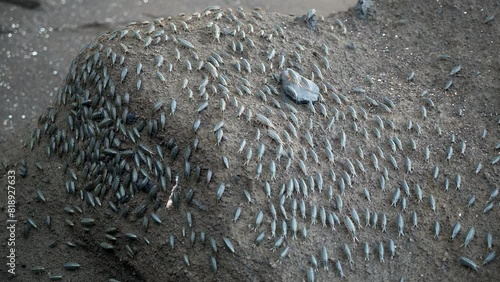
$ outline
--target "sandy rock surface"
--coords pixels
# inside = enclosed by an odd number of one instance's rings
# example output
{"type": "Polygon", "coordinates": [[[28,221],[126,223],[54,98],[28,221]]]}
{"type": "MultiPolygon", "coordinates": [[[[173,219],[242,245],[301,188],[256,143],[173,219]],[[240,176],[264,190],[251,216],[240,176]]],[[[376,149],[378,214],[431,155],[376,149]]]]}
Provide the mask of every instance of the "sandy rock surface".
{"type": "MultiPolygon", "coordinates": [[[[12,280],[35,281],[62,276],[63,280],[174,281],[313,281],[333,280],[344,276],[351,281],[380,280],[386,281],[451,280],[496,281],[499,277],[497,258],[482,267],[487,255],[496,250],[500,234],[498,215],[499,160],[498,65],[495,55],[499,25],[488,17],[497,6],[492,2],[454,3],[389,1],[368,7],[365,19],[357,9],[322,17],[311,11],[306,16],[292,16],[259,10],[210,7],[193,14],[134,23],[107,32],[94,39],[73,59],[64,83],[55,94],[55,104],[47,109],[33,126],[22,133],[22,145],[3,156],[4,184],[15,171],[17,234],[16,240],[17,274],[12,280]],[[290,80],[300,87],[302,75],[319,87],[319,100],[311,104],[297,104],[284,94],[281,74],[286,69],[290,80]],[[489,250],[488,235],[493,243],[489,250]]],[[[6,198],[0,204],[5,211],[9,209],[6,198]]]]}

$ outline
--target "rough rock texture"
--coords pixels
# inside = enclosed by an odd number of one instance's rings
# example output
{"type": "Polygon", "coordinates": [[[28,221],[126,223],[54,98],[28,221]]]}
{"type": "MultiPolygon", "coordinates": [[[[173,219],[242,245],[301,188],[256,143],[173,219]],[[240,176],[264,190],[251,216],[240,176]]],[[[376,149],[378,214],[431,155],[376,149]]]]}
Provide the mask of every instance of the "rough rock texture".
{"type": "MultiPolygon", "coordinates": [[[[413,50],[412,57],[405,54],[414,42],[401,43],[378,38],[392,21],[378,19],[383,8],[366,20],[357,20],[354,11],[317,20],[316,31],[310,30],[302,18],[261,11],[221,10],[214,7],[195,14],[128,25],[102,35],[85,47],[73,62],[55,105],[44,113],[24,144],[21,161],[4,163],[6,168],[17,171],[19,222],[24,224],[23,236],[18,239],[19,261],[26,266],[17,272],[22,281],[46,279],[46,275],[61,274],[66,280],[111,279],[122,281],[205,281],[210,280],[293,281],[305,279],[332,280],[344,275],[351,280],[455,280],[459,279],[492,280],[499,278],[497,260],[475,272],[459,264],[462,255],[480,264],[487,253],[486,234],[491,233],[496,249],[499,238],[498,199],[489,195],[499,186],[498,159],[498,85],[481,89],[482,83],[498,75],[498,68],[475,64],[479,57],[465,57],[463,49],[449,49],[449,57],[429,55],[429,44],[413,50]],[[296,104],[284,95],[279,74],[288,67],[319,85],[320,99],[314,104],[296,104]],[[81,264],[78,270],[63,269],[68,261],[81,264]],[[462,227],[453,240],[449,239],[457,221],[462,227]],[[461,247],[473,226],[476,237],[461,247]],[[42,275],[29,270],[36,266],[45,266],[42,275]],[[458,73],[448,74],[458,63],[463,67],[458,73]],[[435,221],[440,223],[440,234],[435,234],[435,221]],[[466,209],[470,196],[477,200],[466,209]],[[450,80],[454,81],[447,91],[443,90],[450,80]],[[50,215],[50,226],[44,223],[50,215]]],[[[404,41],[407,33],[420,32],[401,18],[394,29],[404,41]]],[[[453,9],[442,8],[444,13],[453,13],[453,9]]],[[[392,2],[386,9],[393,12],[392,2]]]]}
{"type": "Polygon", "coordinates": [[[319,98],[319,87],[312,81],[298,74],[290,69],[286,69],[281,74],[281,81],[283,92],[295,102],[300,104],[309,103],[315,103],[319,98]],[[294,77],[290,76],[293,75],[294,77]]]}

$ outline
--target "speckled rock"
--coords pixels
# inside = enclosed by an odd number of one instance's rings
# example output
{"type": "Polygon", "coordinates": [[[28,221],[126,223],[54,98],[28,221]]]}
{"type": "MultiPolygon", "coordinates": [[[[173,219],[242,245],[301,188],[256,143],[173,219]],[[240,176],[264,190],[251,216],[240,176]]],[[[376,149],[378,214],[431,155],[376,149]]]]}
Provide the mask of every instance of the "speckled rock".
{"type": "MultiPolygon", "coordinates": [[[[127,25],[103,34],[84,48],[72,63],[65,84],[58,93],[55,105],[44,112],[26,144],[34,156],[24,167],[44,163],[43,171],[63,172],[64,181],[56,197],[39,188],[52,208],[66,211],[56,231],[69,229],[105,255],[113,255],[111,262],[126,262],[147,281],[154,279],[204,281],[207,276],[217,280],[286,281],[302,279],[309,267],[315,267],[310,256],[319,256],[321,265],[315,277],[332,280],[339,275],[349,277],[366,268],[376,267],[381,274],[389,267],[395,273],[406,269],[415,252],[423,252],[430,240],[442,240],[442,245],[431,252],[444,253],[455,241],[447,241],[430,227],[437,221],[444,226],[461,220],[467,229],[479,219],[472,216],[462,219],[456,211],[443,210],[442,203],[461,200],[469,193],[486,193],[487,187],[472,185],[483,176],[493,182],[497,164],[485,153],[476,148],[467,148],[464,141],[442,132],[436,121],[443,115],[433,97],[416,89],[402,100],[393,87],[409,82],[406,77],[390,76],[387,83],[356,91],[360,86],[353,78],[362,67],[355,64],[363,49],[351,43],[342,20],[318,17],[314,32],[302,18],[260,11],[211,7],[200,13],[127,25]],[[484,161],[483,175],[463,177],[469,168],[458,159],[471,151],[484,161]],[[291,89],[297,93],[296,101],[316,103],[297,104],[283,96],[291,89]],[[358,245],[361,240],[370,246],[364,258],[358,245]],[[365,257],[373,257],[377,245],[380,259],[365,262],[365,257]],[[384,258],[384,247],[395,259],[384,258]],[[81,226],[81,217],[93,225],[81,226]],[[417,240],[410,242],[405,238],[414,236],[417,240]]],[[[75,257],[67,260],[80,266],[74,273],[86,268],[75,257]]],[[[491,213],[490,209],[478,215],[485,221],[491,213]]],[[[479,237],[487,233],[486,228],[476,228],[479,237]]],[[[26,237],[36,239],[36,232],[27,233],[26,237]]],[[[484,144],[478,135],[472,142],[484,144]]],[[[29,173],[43,174],[39,170],[29,169],[29,173]]]]}
{"type": "Polygon", "coordinates": [[[287,96],[291,98],[294,102],[299,103],[314,103],[318,100],[319,96],[319,87],[312,81],[306,78],[295,72],[291,69],[286,69],[281,74],[281,79],[283,90],[287,96]]]}

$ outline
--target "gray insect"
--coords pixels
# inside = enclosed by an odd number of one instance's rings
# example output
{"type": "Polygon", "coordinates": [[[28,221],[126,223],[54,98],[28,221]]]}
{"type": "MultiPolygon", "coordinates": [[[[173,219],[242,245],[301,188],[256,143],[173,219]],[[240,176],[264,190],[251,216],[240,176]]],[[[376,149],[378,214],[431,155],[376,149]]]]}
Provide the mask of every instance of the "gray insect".
{"type": "Polygon", "coordinates": [[[466,267],[468,267],[476,271],[478,267],[477,264],[470,259],[466,257],[462,256],[461,258],[460,256],[460,264],[466,267]]]}
{"type": "Polygon", "coordinates": [[[494,260],[496,256],[496,254],[493,250],[493,252],[488,253],[485,258],[482,264],[484,266],[488,264],[494,260]]]}
{"type": "Polygon", "coordinates": [[[256,231],[258,227],[262,224],[263,220],[263,213],[260,209],[258,213],[259,214],[257,214],[254,227],[254,231],[256,231]]]}
{"type": "Polygon", "coordinates": [[[344,217],[344,222],[347,229],[350,232],[354,242],[358,240],[356,236],[356,229],[352,220],[347,216],[344,217]]]}
{"type": "Polygon", "coordinates": [[[384,247],[382,242],[380,242],[378,246],[379,260],[379,261],[383,263],[384,261],[385,263],[384,256],[384,247]]]}
{"type": "Polygon", "coordinates": [[[404,231],[404,220],[401,214],[398,214],[397,219],[398,232],[398,236],[405,236],[404,231]]]}
{"type": "Polygon", "coordinates": [[[328,271],[328,254],[326,248],[323,246],[321,250],[321,256],[324,269],[324,270],[328,271]]]}
{"type": "Polygon", "coordinates": [[[453,228],[451,238],[453,241],[456,238],[461,229],[461,225],[460,222],[457,221],[453,228]]]}
{"type": "Polygon", "coordinates": [[[370,259],[370,250],[368,242],[365,241],[363,247],[365,257],[365,261],[369,261],[370,259]]]}
{"type": "Polygon", "coordinates": [[[436,220],[434,226],[434,235],[435,233],[434,237],[438,239],[439,238],[440,230],[440,224],[438,220],[436,220]]]}
{"type": "Polygon", "coordinates": [[[462,246],[467,247],[470,243],[473,238],[474,238],[475,232],[475,228],[473,227],[471,227],[467,233],[466,238],[464,242],[461,246],[462,248],[462,246]]]}
{"type": "Polygon", "coordinates": [[[353,261],[350,249],[348,245],[344,243],[343,249],[346,256],[348,260],[350,265],[352,266],[354,263],[354,261],[353,261]]]}

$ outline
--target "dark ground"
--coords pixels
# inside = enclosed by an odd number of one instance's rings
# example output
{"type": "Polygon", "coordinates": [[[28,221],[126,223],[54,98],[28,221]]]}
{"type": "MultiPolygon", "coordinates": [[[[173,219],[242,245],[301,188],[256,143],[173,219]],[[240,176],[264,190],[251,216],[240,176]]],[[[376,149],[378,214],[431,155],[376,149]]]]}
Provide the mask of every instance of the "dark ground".
{"type": "MultiPolygon", "coordinates": [[[[332,250],[330,272],[318,271],[315,276],[320,282],[339,278],[333,261],[341,260],[348,281],[398,281],[402,277],[409,281],[499,281],[500,275],[498,259],[474,272],[459,265],[458,257],[466,256],[481,264],[486,253],[486,232],[493,234],[493,250],[499,251],[500,229],[498,198],[493,200],[494,208],[487,213],[482,213],[491,191],[500,185],[499,165],[489,164],[500,152],[495,147],[500,141],[499,117],[500,113],[500,66],[498,52],[500,28],[497,17],[485,24],[485,18],[499,12],[499,1],[382,1],[376,5],[378,14],[366,20],[357,19],[353,10],[334,14],[347,26],[347,36],[336,35],[328,37],[335,60],[331,61],[333,71],[324,76],[339,83],[339,92],[348,96],[353,105],[364,105],[371,117],[378,112],[368,107],[363,97],[349,90],[362,85],[377,102],[387,95],[398,104],[390,116],[398,129],[393,132],[406,140],[410,137],[418,139],[419,152],[409,152],[414,164],[414,172],[407,177],[412,183],[419,182],[424,190],[424,203],[417,204],[412,194],[406,217],[406,237],[397,237],[395,217],[398,213],[390,204],[394,188],[405,177],[403,157],[398,158],[400,169],[391,180],[387,193],[378,193],[378,181],[368,154],[363,162],[369,173],[359,178],[359,188],[367,186],[373,191],[371,204],[365,201],[360,189],[345,197],[345,209],[356,207],[362,219],[365,206],[377,211],[387,211],[390,219],[388,234],[364,229],[359,231],[361,244],[354,245],[342,225],[337,227],[339,236],[328,237],[322,227],[308,225],[310,241],[290,244],[292,251],[282,264],[275,263],[279,253],[266,252],[275,240],[268,240],[256,249],[249,247],[257,234],[246,229],[258,209],[268,211],[257,195],[253,206],[247,205],[240,195],[229,194],[223,201],[220,213],[196,212],[197,228],[222,230],[236,242],[237,255],[231,256],[219,239],[219,270],[216,276],[206,267],[199,267],[198,262],[206,263],[204,253],[193,252],[182,239],[171,254],[168,245],[168,233],[159,228],[150,228],[147,234],[153,245],[137,244],[138,257],[130,260],[122,250],[111,255],[100,250],[96,243],[103,241],[104,230],[111,225],[119,225],[121,235],[140,226],[139,221],[121,219],[104,208],[87,213],[101,221],[88,233],[66,227],[63,220],[79,216],[68,216],[62,209],[70,202],[87,207],[78,200],[62,194],[65,179],[61,177],[62,160],[54,157],[46,162],[42,146],[32,153],[16,144],[22,143],[35,122],[26,129],[19,128],[20,137],[1,144],[3,150],[10,149],[2,158],[8,167],[18,166],[21,159],[26,159],[31,172],[26,180],[18,177],[18,217],[24,225],[28,216],[34,217],[39,227],[31,230],[25,239],[18,230],[18,276],[11,281],[47,281],[47,273],[60,273],[69,281],[103,281],[112,277],[122,281],[192,281],[213,280],[300,281],[306,277],[308,256],[312,253],[320,260],[319,250],[323,244],[332,250]],[[396,257],[392,260],[386,247],[385,263],[378,263],[376,243],[389,239],[396,241],[396,257]],[[238,201],[247,209],[239,222],[229,226],[211,223],[230,218],[238,201]],[[439,180],[444,176],[452,180],[450,190],[445,192],[441,184],[432,180],[432,166],[438,162],[443,170],[439,180]],[[423,104],[421,94],[425,90],[436,105],[435,109],[428,108],[428,118],[422,121],[419,107],[423,104]],[[401,129],[408,119],[420,122],[424,134],[418,137],[401,129]],[[451,134],[456,134],[455,153],[451,163],[444,161],[451,134]],[[342,249],[342,242],[350,244],[355,266],[350,270],[342,249]],[[454,77],[454,83],[448,91],[443,90],[453,67],[460,64],[463,68],[454,77]],[[477,234],[468,248],[461,247],[467,231],[474,225],[477,234]],[[82,265],[82,269],[73,272],[62,269],[63,262],[76,260],[82,265]],[[462,224],[462,231],[456,240],[449,239],[453,224],[459,220],[462,224]],[[362,244],[365,240],[370,242],[372,261],[364,262],[362,244]],[[420,152],[424,145],[430,145],[432,153],[430,164],[424,162],[420,152]],[[183,253],[190,250],[193,267],[188,269],[181,261],[183,253]],[[411,211],[415,208],[419,214],[419,228],[411,228],[411,211]],[[35,199],[35,188],[42,189],[48,202],[44,204],[35,199]],[[437,218],[441,223],[440,239],[434,239],[433,223],[437,218]],[[462,191],[455,190],[454,181],[456,173],[463,175],[462,191]],[[431,194],[437,199],[437,212],[430,211],[428,198],[431,194]],[[36,275],[30,272],[31,267],[43,265],[46,273],[36,275]],[[459,143],[462,139],[467,141],[466,155],[460,156],[459,143]],[[471,194],[477,195],[476,204],[469,208],[464,208],[471,194]],[[48,213],[54,221],[50,231],[43,222],[48,213]],[[485,165],[480,174],[473,173],[479,160],[485,165]],[[34,161],[43,161],[44,171],[40,172],[34,166],[34,161]],[[77,244],[77,248],[70,248],[64,243],[69,240],[77,244]],[[411,71],[415,72],[414,79],[408,83],[407,78],[411,71]],[[442,136],[436,134],[435,125],[440,125],[442,136]],[[365,81],[368,75],[373,79],[372,87],[365,81]],[[355,51],[345,47],[351,43],[356,45],[355,51]],[[57,241],[56,248],[47,247],[52,241],[57,241]],[[484,127],[488,132],[485,138],[480,137],[484,127]]],[[[48,61],[36,61],[29,78],[21,71],[1,65],[12,78],[23,77],[20,84],[16,79],[9,80],[3,89],[16,86],[26,93],[32,93],[30,83],[38,84],[55,71],[57,77],[43,93],[43,97],[61,85],[69,64],[81,45],[65,39],[70,33],[78,31],[80,43],[94,38],[96,33],[132,19],[143,18],[158,11],[157,7],[141,13],[109,17],[109,24],[82,26],[86,23],[99,22],[113,14],[113,7],[76,18],[79,23],[62,29],[63,36],[56,43],[52,34],[46,39],[35,36],[22,45],[25,54],[36,50],[29,46],[48,41],[72,52],[62,60],[53,59],[53,69],[47,70],[48,61]]],[[[179,236],[184,217],[172,216],[164,226],[179,236]]],[[[227,125],[227,139],[247,133],[236,123],[227,125]]],[[[215,151],[207,151],[203,164],[220,167],[215,151]]],[[[237,174],[245,176],[255,171],[236,168],[218,176],[217,180],[237,174]]],[[[36,117],[49,102],[41,98],[34,103],[41,108],[24,108],[36,117]]],[[[178,116],[187,133],[193,121],[185,119],[180,99],[178,116]]],[[[360,140],[347,122],[346,131],[353,142],[360,140]]],[[[354,156],[354,145],[351,151],[335,153],[340,159],[354,156]]],[[[273,20],[294,24],[293,17],[275,16],[273,20]]],[[[7,103],[11,109],[19,99],[16,114],[22,106],[21,96],[7,103]]],[[[6,130],[19,123],[14,119],[5,118],[6,130]]],[[[298,27],[297,39],[308,38],[309,34],[298,27]]],[[[227,151],[231,158],[238,144],[228,144],[227,151]]],[[[0,197],[0,208],[7,210],[4,192],[0,197]]],[[[142,101],[153,103],[157,97],[145,95],[142,101]]],[[[204,9],[186,4],[184,11],[204,9]]],[[[334,18],[327,18],[324,26],[335,25],[334,18]]],[[[378,145],[377,140],[372,136],[367,147],[378,145]]],[[[304,13],[307,9],[301,8],[285,12],[304,13]]],[[[330,12],[317,7],[318,13],[326,16],[330,12]]],[[[257,182],[249,179],[248,187],[254,188],[257,182]]],[[[2,248],[6,249],[6,236],[2,236],[2,248]]],[[[339,136],[332,134],[336,149],[339,136]]],[[[7,56],[7,48],[2,45],[2,52],[7,56]]],[[[302,111],[299,117],[305,120],[307,116],[302,111]]],[[[349,116],[347,107],[339,107],[349,116]]],[[[145,102],[137,107],[151,107],[145,102]]],[[[179,130],[180,140],[186,132],[179,130]]],[[[391,150],[383,143],[386,154],[391,150]]],[[[273,11],[280,11],[278,3],[273,11]]],[[[324,133],[314,131],[318,137],[324,133]]],[[[7,182],[5,174],[0,180],[7,182]]],[[[310,54],[303,59],[310,61],[310,54]]]]}

